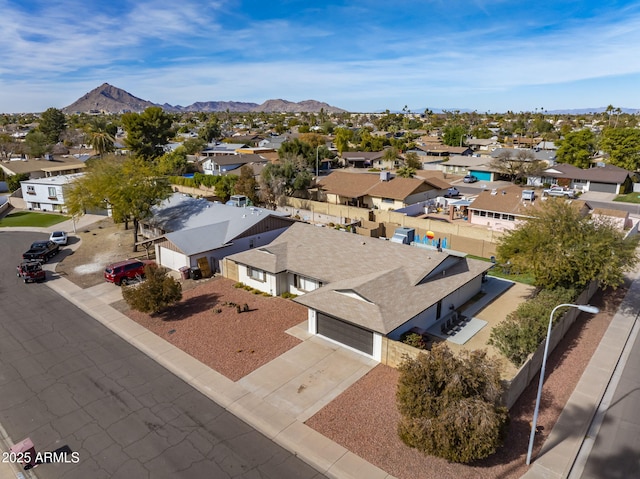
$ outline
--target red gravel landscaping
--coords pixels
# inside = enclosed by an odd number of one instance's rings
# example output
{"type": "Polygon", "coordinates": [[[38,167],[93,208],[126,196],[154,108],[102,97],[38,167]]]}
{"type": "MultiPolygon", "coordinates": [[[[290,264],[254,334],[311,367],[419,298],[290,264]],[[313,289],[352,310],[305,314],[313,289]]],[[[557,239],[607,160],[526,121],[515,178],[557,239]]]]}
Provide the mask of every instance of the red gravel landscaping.
{"type": "MultiPolygon", "coordinates": [[[[474,479],[518,479],[528,470],[525,461],[537,389],[538,378],[534,379],[510,411],[510,422],[504,447],[488,459],[470,465],[454,464],[438,458],[426,456],[404,445],[398,437],[396,427],[400,416],[396,408],[395,393],[398,376],[397,370],[381,364],[307,421],[306,424],[371,463],[399,479],[431,478],[474,479]]],[[[611,321],[625,293],[625,287],[615,291],[597,292],[590,303],[600,308],[601,312],[597,315],[581,314],[556,350],[549,357],[538,424],[544,428],[535,444],[534,457],[546,439],[611,321]]]]}
{"type": "Polygon", "coordinates": [[[234,287],[235,282],[217,276],[183,292],[183,299],[163,314],[152,316],[132,310],[126,312],[127,316],[197,359],[235,382],[302,342],[284,331],[307,320],[307,309],[290,300],[253,294],[245,290],[234,287]],[[234,303],[242,307],[245,303],[251,309],[247,312],[237,313],[236,307],[228,303],[234,303]]]}

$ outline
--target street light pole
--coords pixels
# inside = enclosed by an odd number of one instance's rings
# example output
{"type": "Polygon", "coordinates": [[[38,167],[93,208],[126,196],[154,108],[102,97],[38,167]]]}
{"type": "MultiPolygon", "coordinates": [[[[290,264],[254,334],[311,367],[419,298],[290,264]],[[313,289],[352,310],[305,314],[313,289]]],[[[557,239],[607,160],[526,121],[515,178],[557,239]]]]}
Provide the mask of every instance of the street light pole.
{"type": "Polygon", "coordinates": [[[540,374],[537,396],[533,419],[532,423],[526,463],[528,465],[530,464],[536,429],[540,402],[548,352],[554,314],[555,314],[556,310],[562,307],[571,307],[579,309],[581,311],[596,314],[600,311],[596,306],[587,305],[565,304],[560,304],[553,308],[550,314],[548,327],[540,374]]]}
{"type": "Polygon", "coordinates": [[[316,149],[316,180],[319,175],[319,149],[320,145],[318,145],[316,149]]]}

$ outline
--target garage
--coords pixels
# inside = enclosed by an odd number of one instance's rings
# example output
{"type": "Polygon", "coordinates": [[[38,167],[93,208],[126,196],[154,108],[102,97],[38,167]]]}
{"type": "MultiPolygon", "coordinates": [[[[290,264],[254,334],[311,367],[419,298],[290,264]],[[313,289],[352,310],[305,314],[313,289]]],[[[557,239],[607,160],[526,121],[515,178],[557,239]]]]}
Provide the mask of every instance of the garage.
{"type": "Polygon", "coordinates": [[[476,171],[474,170],[469,173],[473,175],[479,180],[477,181],[492,181],[492,173],[487,171],[476,171]]]}
{"type": "Polygon", "coordinates": [[[617,184],[605,183],[595,182],[591,181],[589,187],[589,191],[596,192],[612,193],[615,194],[617,193],[617,184]]]}
{"type": "Polygon", "coordinates": [[[184,266],[190,266],[187,257],[182,253],[174,251],[162,246],[158,246],[158,252],[157,257],[159,260],[160,265],[175,271],[184,266]]]}
{"type": "Polygon", "coordinates": [[[321,335],[369,355],[373,355],[373,332],[329,315],[317,312],[317,334],[321,335]]]}

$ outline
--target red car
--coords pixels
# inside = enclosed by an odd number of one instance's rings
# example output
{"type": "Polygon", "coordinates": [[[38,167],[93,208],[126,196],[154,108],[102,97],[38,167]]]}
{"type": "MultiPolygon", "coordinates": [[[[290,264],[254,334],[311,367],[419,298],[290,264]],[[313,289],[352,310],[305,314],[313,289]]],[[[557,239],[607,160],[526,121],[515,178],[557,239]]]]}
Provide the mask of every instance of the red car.
{"type": "Polygon", "coordinates": [[[144,269],[147,264],[154,263],[151,261],[145,261],[130,259],[107,265],[104,272],[104,277],[107,282],[111,282],[119,286],[123,284],[129,284],[144,279],[145,274],[144,269]]]}
{"type": "Polygon", "coordinates": [[[40,282],[46,280],[46,274],[42,267],[40,262],[34,261],[29,262],[24,262],[20,263],[17,267],[17,276],[23,279],[24,283],[33,282],[40,282]]]}

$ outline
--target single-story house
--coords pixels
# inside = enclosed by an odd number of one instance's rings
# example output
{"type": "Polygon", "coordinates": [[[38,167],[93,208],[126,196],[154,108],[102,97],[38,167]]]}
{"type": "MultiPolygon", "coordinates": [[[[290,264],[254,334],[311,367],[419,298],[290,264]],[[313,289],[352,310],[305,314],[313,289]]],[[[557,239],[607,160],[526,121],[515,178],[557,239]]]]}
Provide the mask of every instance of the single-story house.
{"type": "Polygon", "coordinates": [[[225,259],[227,276],[269,294],[280,295],[286,292],[299,295],[294,300],[308,308],[308,331],[381,361],[384,343],[388,339],[399,340],[402,334],[414,328],[428,329],[450,319],[457,309],[481,291],[483,276],[492,264],[451,253],[408,246],[296,222],[269,245],[229,256],[225,259]]]}
{"type": "MultiPolygon", "coordinates": [[[[468,213],[467,221],[472,224],[482,226],[494,230],[501,231],[514,229],[519,222],[531,216],[530,210],[539,205],[542,200],[538,195],[539,191],[529,190],[520,186],[513,185],[500,189],[482,190],[467,208],[468,213]]],[[[587,214],[591,209],[587,202],[577,200],[570,200],[582,210],[583,214],[587,214]]]]}
{"type": "Polygon", "coordinates": [[[500,174],[491,168],[492,159],[487,156],[467,156],[455,155],[450,157],[447,161],[439,165],[439,166],[444,173],[458,175],[474,175],[480,181],[494,181],[500,178],[500,174]]]}
{"type": "Polygon", "coordinates": [[[451,185],[437,178],[432,179],[394,177],[387,170],[379,173],[353,173],[342,171],[334,171],[319,181],[318,185],[327,202],[334,204],[347,204],[351,206],[389,210],[399,209],[409,205],[437,197],[451,185]]]}
{"type": "Polygon", "coordinates": [[[27,159],[23,158],[12,158],[8,160],[1,160],[0,166],[6,175],[13,176],[13,175],[27,173],[31,179],[50,177],[61,175],[68,175],[84,171],[86,166],[84,162],[73,156],[66,155],[60,156],[56,156],[48,155],[48,159],[32,158],[27,159]]]}
{"type": "Polygon", "coordinates": [[[237,150],[248,147],[246,143],[219,143],[208,144],[206,148],[201,151],[201,155],[207,157],[215,156],[220,155],[229,155],[238,154],[237,150]]]}
{"type": "Polygon", "coordinates": [[[31,179],[20,182],[23,200],[26,208],[32,210],[59,212],[63,213],[67,211],[64,195],[65,186],[85,174],[83,173],[76,173],[74,174],[54,176],[31,179]]]}
{"type": "Polygon", "coordinates": [[[528,185],[540,186],[546,183],[553,185],[558,185],[585,192],[590,191],[618,194],[626,193],[631,187],[632,181],[631,177],[633,173],[622,168],[608,164],[603,164],[587,169],[583,169],[567,164],[557,164],[544,170],[540,177],[528,177],[528,185]]]}
{"type": "Polygon", "coordinates": [[[384,151],[380,151],[378,152],[343,152],[340,156],[339,161],[346,166],[357,168],[372,168],[375,161],[380,161],[384,155],[384,151]]]}
{"type": "Polygon", "coordinates": [[[268,244],[295,222],[289,214],[255,207],[238,207],[191,197],[177,193],[152,209],[153,217],[141,223],[141,235],[154,243],[157,264],[173,270],[184,268],[198,267],[198,259],[206,258],[212,272],[220,272],[220,261],[227,255],[268,244]]]}
{"type": "Polygon", "coordinates": [[[202,167],[205,174],[218,176],[228,174],[229,172],[233,172],[233,174],[239,174],[239,169],[246,164],[255,165],[259,164],[263,166],[267,164],[268,160],[257,154],[231,154],[227,155],[216,155],[210,157],[202,163],[202,167]]]}

